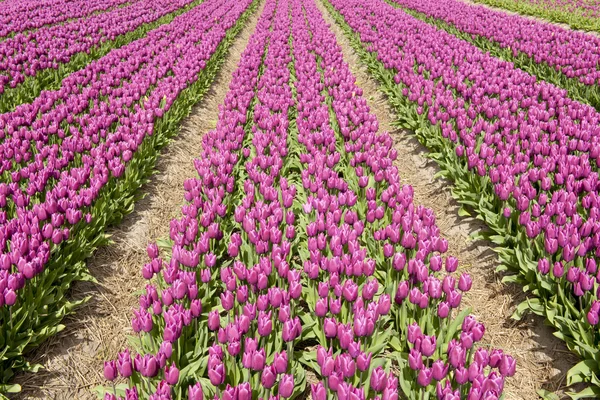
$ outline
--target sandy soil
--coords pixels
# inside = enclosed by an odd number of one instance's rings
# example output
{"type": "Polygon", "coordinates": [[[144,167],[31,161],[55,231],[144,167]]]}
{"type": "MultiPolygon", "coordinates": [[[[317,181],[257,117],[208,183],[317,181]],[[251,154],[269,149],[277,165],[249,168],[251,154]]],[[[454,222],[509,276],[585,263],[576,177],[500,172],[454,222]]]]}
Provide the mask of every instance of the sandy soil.
{"type": "Polygon", "coordinates": [[[64,322],[67,327],[62,333],[50,340],[31,357],[32,361],[40,363],[46,368],[36,374],[26,374],[19,376],[16,382],[22,385],[24,391],[14,399],[35,399],[76,400],[97,398],[93,388],[104,383],[102,364],[104,360],[116,358],[117,353],[126,347],[127,336],[133,333],[130,327],[131,310],[137,306],[137,293],[145,284],[140,272],[142,265],[147,261],[146,244],[169,235],[169,221],[180,216],[180,209],[184,202],[183,181],[196,175],[192,160],[200,154],[202,135],[216,127],[219,105],[223,103],[234,71],[253,31],[264,6],[264,2],[250,18],[232,46],[209,92],[183,123],[180,133],[163,151],[157,165],[157,173],[141,190],[146,194],[145,198],[137,203],[134,212],[126,217],[120,225],[110,230],[114,243],[97,251],[88,261],[90,272],[98,279],[98,284],[77,284],[74,288],[74,296],[79,297],[90,293],[93,297],[91,302],[64,322]]]}
{"type": "Polygon", "coordinates": [[[344,57],[361,88],[371,110],[378,117],[380,129],[391,133],[398,151],[398,165],[403,182],[414,187],[415,201],[434,210],[437,222],[443,235],[449,242],[449,252],[459,258],[462,270],[469,272],[474,280],[472,289],[464,299],[464,304],[472,309],[472,313],[486,326],[485,341],[495,347],[499,347],[517,358],[517,374],[506,381],[505,394],[507,399],[538,399],[537,390],[541,388],[554,391],[562,389],[566,371],[578,361],[569,351],[563,342],[553,336],[552,329],[544,324],[542,318],[530,317],[518,322],[510,319],[511,314],[524,297],[521,288],[516,285],[505,285],[494,271],[499,262],[489,242],[473,242],[468,235],[484,227],[481,222],[472,218],[458,217],[458,204],[452,199],[450,182],[433,176],[440,170],[436,164],[426,157],[428,151],[410,133],[395,129],[391,124],[395,117],[389,107],[385,97],[378,89],[378,84],[366,71],[341,30],[334,22],[321,3],[317,2],[343,50],[344,57]]]}

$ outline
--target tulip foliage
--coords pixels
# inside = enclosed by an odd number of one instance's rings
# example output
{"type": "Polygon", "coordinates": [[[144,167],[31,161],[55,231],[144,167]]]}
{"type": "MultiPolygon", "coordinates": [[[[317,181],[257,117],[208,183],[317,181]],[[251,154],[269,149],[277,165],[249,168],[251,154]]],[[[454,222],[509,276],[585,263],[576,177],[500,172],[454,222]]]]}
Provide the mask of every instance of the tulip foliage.
{"type": "Polygon", "coordinates": [[[523,285],[533,295],[516,309],[515,317],[520,317],[527,309],[545,317],[556,329],[556,335],[565,341],[568,347],[584,360],[568,373],[568,384],[584,382],[593,384],[575,396],[597,396],[600,353],[597,329],[599,311],[597,258],[600,241],[598,202],[598,115],[592,108],[569,99],[564,91],[544,82],[536,82],[535,78],[498,59],[379,0],[331,1],[328,6],[371,71],[380,81],[400,119],[399,125],[415,132],[420,141],[434,152],[431,157],[441,165],[444,175],[455,182],[454,195],[464,206],[460,213],[475,212],[492,230],[480,236],[494,241],[503,264],[499,269],[517,273],[504,279],[523,285]]]}
{"type": "Polygon", "coordinates": [[[378,125],[342,56],[342,52],[313,0],[268,0],[235,72],[216,127],[203,138],[203,153],[194,163],[199,177],[185,181],[186,195],[181,218],[170,221],[170,239],[148,246],[149,261],[141,270],[148,282],[131,323],[136,336],[131,339],[131,348],[104,365],[104,376],[113,383],[100,390],[107,399],[267,399],[294,398],[310,390],[314,399],[419,398],[500,398],[505,378],[515,374],[515,361],[509,354],[479,346],[486,328],[460,307],[461,297],[473,284],[468,274],[457,275],[458,260],[447,254],[448,242],[441,237],[432,210],[414,205],[412,187],[401,186],[391,136],[378,132],[378,125]]]}
{"type": "Polygon", "coordinates": [[[567,29],[551,24],[534,21],[518,15],[511,15],[481,6],[477,6],[454,0],[444,2],[409,0],[392,0],[390,4],[400,6],[408,13],[477,46],[484,51],[488,51],[495,57],[514,62],[515,66],[550,83],[568,90],[569,97],[580,102],[589,104],[600,111],[600,92],[597,87],[600,82],[600,72],[597,67],[600,60],[600,40],[597,36],[567,29]]]}
{"type": "MultiPolygon", "coordinates": [[[[1,349],[0,382],[7,382],[17,370],[34,368],[23,359],[23,354],[63,328],[59,321],[79,303],[71,301],[65,295],[73,281],[91,279],[83,261],[100,245],[108,242],[103,230],[132,209],[136,190],[149,178],[160,149],[176,131],[178,124],[208,89],[231,43],[257,4],[250,1],[208,1],[176,18],[169,24],[150,32],[147,37],[115,50],[65,79],[60,90],[44,93],[32,103],[19,106],[14,112],[0,115],[1,150],[2,154],[0,189],[0,339],[1,349]]],[[[17,390],[5,384],[1,390],[17,390]]]]}
{"type": "Polygon", "coordinates": [[[476,2],[502,8],[523,14],[546,19],[553,22],[564,23],[575,29],[590,31],[600,31],[600,25],[598,17],[600,16],[600,7],[596,1],[592,0],[473,0],[476,2]]]}

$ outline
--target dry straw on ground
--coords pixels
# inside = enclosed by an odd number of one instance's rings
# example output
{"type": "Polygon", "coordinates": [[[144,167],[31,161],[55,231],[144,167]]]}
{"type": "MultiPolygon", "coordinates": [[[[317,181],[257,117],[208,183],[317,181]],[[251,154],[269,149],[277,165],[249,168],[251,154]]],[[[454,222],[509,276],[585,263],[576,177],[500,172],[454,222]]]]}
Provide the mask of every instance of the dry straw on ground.
{"type": "Polygon", "coordinates": [[[130,320],[133,310],[137,305],[137,292],[146,285],[140,273],[142,265],[147,262],[146,243],[169,236],[169,221],[180,216],[180,210],[184,202],[183,184],[185,179],[198,175],[192,162],[201,152],[201,140],[204,134],[215,127],[218,116],[219,105],[223,103],[234,71],[253,31],[264,6],[263,2],[251,17],[232,45],[211,89],[183,123],[181,131],[163,151],[157,165],[157,173],[141,190],[147,196],[135,205],[135,211],[126,217],[120,225],[110,230],[114,243],[97,251],[88,261],[90,272],[98,280],[98,284],[77,284],[74,288],[74,296],[78,297],[90,294],[94,297],[91,302],[65,321],[66,330],[50,340],[31,357],[46,368],[36,374],[26,374],[18,377],[17,382],[23,386],[23,393],[14,398],[22,399],[82,400],[98,398],[92,389],[105,383],[103,376],[103,360],[116,358],[117,353],[127,345],[127,336],[132,334],[130,320]]]}

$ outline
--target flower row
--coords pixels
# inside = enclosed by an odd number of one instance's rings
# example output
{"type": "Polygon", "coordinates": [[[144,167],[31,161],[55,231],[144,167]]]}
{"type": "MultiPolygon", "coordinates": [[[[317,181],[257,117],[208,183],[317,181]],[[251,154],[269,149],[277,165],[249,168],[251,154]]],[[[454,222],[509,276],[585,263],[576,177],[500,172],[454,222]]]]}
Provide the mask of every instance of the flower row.
{"type": "Polygon", "coordinates": [[[49,69],[57,69],[59,65],[68,63],[75,54],[85,53],[107,41],[111,41],[119,36],[135,30],[140,26],[154,21],[188,4],[193,0],[165,0],[155,1],[141,0],[129,5],[103,13],[59,24],[41,28],[35,31],[17,35],[0,42],[0,95],[8,87],[13,88],[24,82],[27,76],[35,76],[38,72],[49,69]]]}
{"type": "MultiPolygon", "coordinates": [[[[0,289],[2,300],[0,327],[6,346],[2,366],[3,381],[11,376],[10,371],[27,368],[22,359],[23,352],[58,330],[60,319],[77,304],[65,302],[65,293],[73,280],[87,279],[82,261],[105,239],[103,230],[131,210],[135,192],[150,174],[159,150],[176,131],[177,125],[208,88],[228,47],[254,5],[250,1],[238,2],[207,1],[177,18],[170,24],[151,32],[147,38],[119,49],[69,77],[59,92],[44,92],[40,100],[17,109],[32,120],[19,131],[29,138],[33,160],[18,157],[27,173],[14,175],[8,171],[2,176],[1,246],[0,289]],[[36,110],[32,116],[27,110],[36,110]]],[[[16,138],[18,133],[11,131],[3,145],[16,138]]]]}
{"type": "Polygon", "coordinates": [[[105,11],[130,2],[130,0],[107,0],[100,2],[77,1],[63,0],[44,0],[40,1],[30,0],[20,0],[18,1],[8,1],[0,3],[0,38],[27,30],[40,28],[45,25],[51,25],[60,23],[69,19],[74,19],[84,17],[91,14],[105,11]]]}
{"type": "Polygon", "coordinates": [[[194,162],[199,176],[187,181],[183,216],[170,224],[171,250],[161,256],[155,243],[148,246],[150,261],[141,270],[149,282],[131,324],[140,341],[136,354],[126,350],[103,368],[108,381],[126,377],[127,383],[107,388],[105,398],[178,398],[201,399],[206,396],[237,399],[294,397],[305,391],[307,367],[318,375],[319,383],[312,384],[312,394],[321,400],[331,395],[364,399],[372,395],[396,399],[401,391],[410,398],[424,391],[442,398],[501,395],[505,376],[514,375],[514,359],[499,352],[476,348],[484,333],[483,325],[457,311],[463,292],[471,288],[470,276],[453,277],[458,260],[444,256],[448,243],[440,236],[432,211],[412,204],[412,188],[400,185],[391,136],[377,133],[378,126],[342,57],[342,53],[313,0],[269,0],[234,75],[215,130],[205,135],[202,157],[194,162]],[[392,367],[400,367],[401,377],[393,376],[392,367]]]}
{"type": "Polygon", "coordinates": [[[515,58],[521,52],[533,59],[535,63],[545,63],[570,78],[575,78],[586,85],[595,86],[600,83],[600,72],[598,65],[600,58],[600,40],[597,36],[560,27],[549,23],[539,22],[517,15],[511,15],[481,6],[468,4],[457,0],[446,1],[442,3],[431,0],[426,1],[408,0],[393,0],[398,4],[425,14],[430,17],[442,20],[454,26],[459,30],[470,35],[482,36],[496,43],[502,48],[509,48],[515,58]]]}
{"type": "MultiPolygon", "coordinates": [[[[572,350],[585,359],[593,358],[598,352],[596,306],[599,275],[596,263],[600,241],[597,194],[598,188],[597,153],[598,116],[594,110],[569,99],[564,92],[517,69],[511,64],[494,58],[475,47],[427,24],[380,0],[357,0],[345,2],[332,0],[331,3],[346,23],[355,45],[383,83],[404,127],[412,129],[426,146],[439,153],[436,159],[456,184],[455,195],[464,205],[475,210],[494,231],[490,238],[502,247],[498,250],[503,262],[519,275],[512,278],[528,287],[536,297],[517,308],[519,313],[526,308],[548,317],[572,350]]],[[[577,367],[568,378],[570,382],[590,378],[592,372],[597,373],[597,368],[590,368],[585,378],[577,367]]]]}

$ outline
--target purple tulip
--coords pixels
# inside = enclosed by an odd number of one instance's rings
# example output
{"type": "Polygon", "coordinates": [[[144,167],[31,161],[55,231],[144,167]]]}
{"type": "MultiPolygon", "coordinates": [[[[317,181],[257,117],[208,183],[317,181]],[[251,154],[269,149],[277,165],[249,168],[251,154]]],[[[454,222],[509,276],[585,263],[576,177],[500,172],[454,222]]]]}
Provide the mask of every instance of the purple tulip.
{"type": "Polygon", "coordinates": [[[188,388],[188,400],[203,400],[203,394],[202,387],[200,383],[196,383],[194,386],[190,385],[188,388]]]}
{"type": "Polygon", "coordinates": [[[288,361],[287,355],[285,351],[284,351],[280,353],[275,353],[273,363],[273,367],[274,367],[277,374],[282,374],[286,372],[287,371],[288,361]]]}
{"type": "Polygon", "coordinates": [[[127,378],[131,376],[133,371],[133,367],[131,357],[128,349],[120,353],[119,353],[117,362],[116,366],[119,373],[122,377],[127,378]]]}
{"type": "Polygon", "coordinates": [[[284,374],[286,375],[283,375],[279,383],[278,392],[279,395],[284,398],[288,398],[291,396],[294,389],[294,379],[293,375],[289,374],[284,374]]]}
{"type": "Polygon", "coordinates": [[[105,361],[104,364],[104,378],[109,381],[113,381],[117,376],[118,375],[117,370],[117,365],[115,361],[105,361]]]}
{"type": "Polygon", "coordinates": [[[311,384],[311,390],[312,398],[315,400],[326,400],[327,398],[327,392],[325,388],[321,382],[319,382],[315,384],[311,384]]]}
{"type": "Polygon", "coordinates": [[[420,386],[424,387],[428,386],[431,382],[432,378],[432,370],[429,368],[423,367],[419,372],[417,378],[417,382],[420,386]]]}
{"type": "Polygon", "coordinates": [[[273,387],[275,383],[277,374],[274,367],[272,366],[267,366],[263,369],[261,377],[261,383],[265,388],[269,389],[273,387]]]}
{"type": "Polygon", "coordinates": [[[176,385],[179,379],[179,371],[176,367],[174,363],[169,367],[168,365],[165,369],[165,378],[166,382],[170,385],[176,385]]]}
{"type": "Polygon", "coordinates": [[[224,383],[225,379],[225,365],[221,362],[220,362],[209,368],[208,373],[210,381],[214,386],[218,386],[224,383]]]}
{"type": "Polygon", "coordinates": [[[377,392],[382,392],[385,387],[387,383],[387,375],[381,366],[374,369],[371,374],[370,381],[370,385],[373,390],[377,392]]]}
{"type": "Polygon", "coordinates": [[[507,355],[503,355],[500,361],[499,368],[500,372],[503,376],[508,377],[512,376],[515,374],[516,366],[516,360],[512,357],[507,355]]]}

